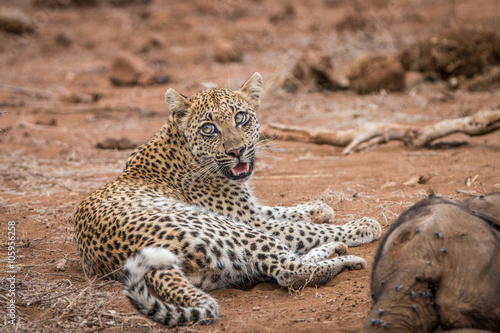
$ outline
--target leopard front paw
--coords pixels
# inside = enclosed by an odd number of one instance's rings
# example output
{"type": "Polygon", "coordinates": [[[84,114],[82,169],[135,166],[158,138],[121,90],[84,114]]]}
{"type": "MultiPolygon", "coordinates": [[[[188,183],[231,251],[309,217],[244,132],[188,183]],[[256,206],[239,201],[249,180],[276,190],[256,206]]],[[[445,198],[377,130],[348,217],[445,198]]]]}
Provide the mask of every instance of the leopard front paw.
{"type": "Polygon", "coordinates": [[[369,243],[381,237],[382,231],[380,224],[375,219],[364,217],[363,218],[350,222],[346,224],[342,227],[345,231],[344,241],[349,247],[353,246],[357,246],[368,243],[369,243]]]}
{"type": "Polygon", "coordinates": [[[315,201],[297,205],[296,207],[304,212],[303,215],[305,221],[318,224],[325,223],[329,223],[334,218],[335,214],[334,210],[328,205],[321,201],[315,201]]]}
{"type": "Polygon", "coordinates": [[[344,256],[338,257],[341,261],[344,269],[353,270],[360,270],[365,268],[367,264],[365,259],[356,256],[350,255],[346,255],[344,256]]]}
{"type": "Polygon", "coordinates": [[[331,258],[339,256],[344,255],[348,252],[348,248],[346,244],[341,242],[333,242],[323,245],[323,246],[328,249],[330,254],[328,258],[331,258]]]}

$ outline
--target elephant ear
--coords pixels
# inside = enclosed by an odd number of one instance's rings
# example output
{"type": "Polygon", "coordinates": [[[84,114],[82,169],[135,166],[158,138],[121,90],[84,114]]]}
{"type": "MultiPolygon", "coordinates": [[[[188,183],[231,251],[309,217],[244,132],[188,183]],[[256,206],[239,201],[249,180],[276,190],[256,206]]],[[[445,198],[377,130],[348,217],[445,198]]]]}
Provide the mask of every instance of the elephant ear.
{"type": "Polygon", "coordinates": [[[263,93],[263,81],[261,76],[257,71],[246,81],[238,91],[248,102],[256,108],[258,108],[260,104],[260,99],[263,93]]]}
{"type": "Polygon", "coordinates": [[[467,200],[459,204],[462,207],[470,213],[484,220],[485,221],[497,230],[500,231],[500,192],[497,192],[486,195],[481,195],[477,197],[467,200]]]}

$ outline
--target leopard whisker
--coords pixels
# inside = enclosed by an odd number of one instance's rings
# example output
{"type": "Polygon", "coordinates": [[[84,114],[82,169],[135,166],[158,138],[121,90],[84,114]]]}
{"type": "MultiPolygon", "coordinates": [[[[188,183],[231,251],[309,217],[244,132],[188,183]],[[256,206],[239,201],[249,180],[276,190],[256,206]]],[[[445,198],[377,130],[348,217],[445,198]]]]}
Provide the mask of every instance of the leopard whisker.
{"type": "Polygon", "coordinates": [[[215,163],[212,159],[206,159],[201,162],[195,161],[192,162],[186,167],[190,168],[188,167],[195,165],[197,166],[192,170],[193,174],[186,174],[183,179],[183,184],[184,182],[185,184],[186,182],[186,186],[190,186],[194,180],[200,180],[201,176],[203,176],[205,172],[211,168],[212,168],[215,163]],[[185,178],[189,176],[189,180],[187,182],[187,184],[185,178]]]}
{"type": "Polygon", "coordinates": [[[193,177],[193,180],[196,179],[199,181],[206,179],[209,175],[214,173],[219,167],[215,161],[209,159],[208,163],[206,163],[204,167],[197,171],[195,177],[193,177]]]}
{"type": "Polygon", "coordinates": [[[256,156],[261,157],[274,157],[276,152],[279,150],[275,148],[276,144],[272,144],[268,142],[267,143],[257,144],[256,147],[256,156]]]}
{"type": "Polygon", "coordinates": [[[265,138],[260,140],[256,143],[258,144],[262,142],[265,142],[263,143],[274,140],[277,136],[278,135],[272,135],[268,137],[266,135],[263,131],[260,131],[260,134],[265,138]]]}
{"type": "Polygon", "coordinates": [[[202,181],[206,179],[209,175],[214,174],[217,170],[218,172],[219,167],[216,163],[212,163],[214,164],[208,165],[210,166],[203,171],[204,172],[198,180],[198,181],[202,181]]]}
{"type": "Polygon", "coordinates": [[[257,149],[267,148],[271,149],[276,146],[277,146],[276,142],[275,142],[271,139],[267,139],[259,141],[255,144],[255,146],[257,149]]]}

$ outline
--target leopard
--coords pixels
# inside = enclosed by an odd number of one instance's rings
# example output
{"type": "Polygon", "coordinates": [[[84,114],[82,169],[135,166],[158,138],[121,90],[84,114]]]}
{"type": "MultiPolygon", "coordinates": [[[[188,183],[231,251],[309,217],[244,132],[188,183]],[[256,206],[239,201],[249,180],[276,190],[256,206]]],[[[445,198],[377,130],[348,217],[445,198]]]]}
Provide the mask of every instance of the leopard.
{"type": "Polygon", "coordinates": [[[262,76],[256,72],[238,89],[210,88],[188,97],[171,88],[164,94],[170,113],[162,128],[131,154],[122,173],[114,180],[91,193],[79,205],[74,214],[75,238],[85,274],[105,276],[122,282],[123,293],[140,313],[169,327],[197,324],[209,324],[219,319],[219,305],[209,293],[213,289],[234,288],[247,289],[263,281],[274,281],[282,287],[294,289],[325,284],[344,270],[363,269],[367,264],[363,258],[348,254],[348,248],[372,242],[381,236],[381,228],[376,219],[364,217],[340,225],[332,223],[335,211],[321,200],[302,203],[290,207],[261,205],[254,196],[249,181],[253,173],[257,152],[262,148],[257,114],[264,90],[262,76]]]}

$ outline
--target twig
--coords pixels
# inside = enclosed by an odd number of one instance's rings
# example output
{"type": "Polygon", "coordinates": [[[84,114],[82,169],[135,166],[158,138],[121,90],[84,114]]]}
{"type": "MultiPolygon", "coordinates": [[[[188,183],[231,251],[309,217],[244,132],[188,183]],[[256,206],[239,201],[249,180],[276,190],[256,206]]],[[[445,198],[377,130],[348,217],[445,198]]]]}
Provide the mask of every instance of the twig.
{"type": "Polygon", "coordinates": [[[49,99],[52,95],[49,91],[45,90],[28,88],[22,87],[6,84],[0,84],[0,90],[9,91],[7,92],[21,94],[23,95],[30,96],[40,99],[49,99]]]}
{"type": "MultiPolygon", "coordinates": [[[[62,294],[46,299],[41,299],[41,298],[33,303],[34,304],[40,303],[41,301],[45,302],[59,298],[76,292],[87,288],[97,281],[101,280],[111,275],[120,270],[122,268],[115,270],[103,276],[99,277],[95,277],[91,279],[91,281],[84,285],[80,287],[62,294]]],[[[95,288],[99,289],[105,286],[117,282],[115,281],[109,281],[95,288]]]]}
{"type": "Polygon", "coordinates": [[[301,141],[345,147],[343,153],[344,155],[363,150],[395,140],[401,141],[410,146],[417,147],[427,147],[435,140],[456,133],[462,133],[471,136],[480,136],[500,129],[500,109],[496,110],[482,110],[471,116],[454,119],[447,119],[427,126],[417,127],[412,125],[389,123],[368,123],[358,128],[335,131],[311,129],[279,124],[270,124],[262,129],[263,135],[274,136],[278,139],[293,141],[301,141]]]}

